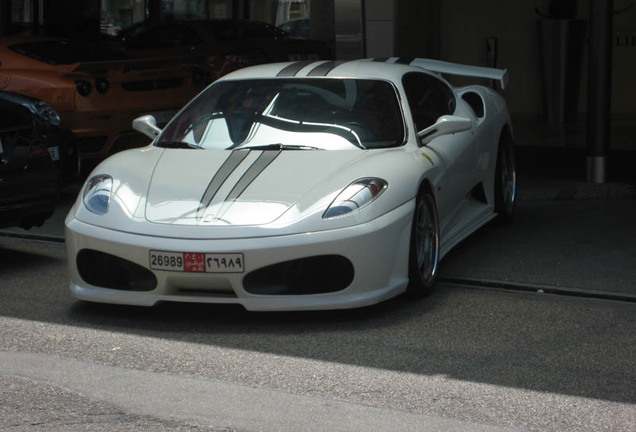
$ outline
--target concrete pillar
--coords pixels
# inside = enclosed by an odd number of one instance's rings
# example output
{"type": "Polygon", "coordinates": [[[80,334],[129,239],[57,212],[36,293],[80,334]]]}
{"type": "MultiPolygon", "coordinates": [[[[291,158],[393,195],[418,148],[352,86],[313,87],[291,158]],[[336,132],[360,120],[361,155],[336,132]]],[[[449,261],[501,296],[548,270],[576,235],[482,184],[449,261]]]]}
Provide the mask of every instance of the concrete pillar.
{"type": "Polygon", "coordinates": [[[366,0],[364,7],[365,15],[366,57],[389,57],[395,55],[395,35],[397,0],[366,0]]]}

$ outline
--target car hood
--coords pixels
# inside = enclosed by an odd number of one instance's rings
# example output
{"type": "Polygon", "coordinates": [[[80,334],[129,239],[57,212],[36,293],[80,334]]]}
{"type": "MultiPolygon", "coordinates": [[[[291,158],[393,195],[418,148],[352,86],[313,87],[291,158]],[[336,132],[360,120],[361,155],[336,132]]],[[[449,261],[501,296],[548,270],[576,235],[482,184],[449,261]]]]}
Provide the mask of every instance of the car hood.
{"type": "Polygon", "coordinates": [[[224,226],[264,225],[282,219],[289,221],[300,217],[317,205],[324,211],[336,194],[344,185],[331,179],[365,154],[361,151],[326,151],[292,150],[279,151],[239,150],[234,151],[220,150],[166,150],[158,160],[151,177],[145,207],[145,218],[151,222],[161,224],[224,226]]]}

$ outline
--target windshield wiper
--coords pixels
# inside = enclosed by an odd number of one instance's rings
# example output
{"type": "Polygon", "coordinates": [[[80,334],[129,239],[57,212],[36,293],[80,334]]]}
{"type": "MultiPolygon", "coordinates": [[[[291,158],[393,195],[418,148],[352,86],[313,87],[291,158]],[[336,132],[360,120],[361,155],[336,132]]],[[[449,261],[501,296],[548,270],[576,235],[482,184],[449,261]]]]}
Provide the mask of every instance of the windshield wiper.
{"type": "Polygon", "coordinates": [[[155,146],[163,148],[178,149],[202,149],[201,147],[182,141],[160,141],[155,144],[155,146]]]}
{"type": "Polygon", "coordinates": [[[273,150],[277,151],[288,150],[319,150],[319,148],[305,145],[293,145],[278,143],[271,143],[273,144],[259,145],[240,146],[233,148],[236,150],[258,150],[269,151],[273,150]]]}

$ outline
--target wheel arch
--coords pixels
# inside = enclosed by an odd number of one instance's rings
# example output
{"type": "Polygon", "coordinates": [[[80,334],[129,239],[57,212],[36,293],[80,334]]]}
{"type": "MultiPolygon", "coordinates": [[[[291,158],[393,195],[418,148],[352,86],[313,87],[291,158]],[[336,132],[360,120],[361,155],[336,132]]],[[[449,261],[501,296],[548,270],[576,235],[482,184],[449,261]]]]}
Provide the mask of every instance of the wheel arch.
{"type": "Polygon", "coordinates": [[[504,134],[508,134],[513,141],[514,141],[514,137],[512,123],[511,125],[510,121],[506,121],[501,127],[501,131],[499,135],[500,141],[504,134]]]}
{"type": "Polygon", "coordinates": [[[416,196],[414,197],[416,198],[422,193],[426,191],[430,192],[435,198],[434,190],[431,182],[429,178],[425,177],[424,178],[420,180],[420,183],[418,187],[416,196]]]}

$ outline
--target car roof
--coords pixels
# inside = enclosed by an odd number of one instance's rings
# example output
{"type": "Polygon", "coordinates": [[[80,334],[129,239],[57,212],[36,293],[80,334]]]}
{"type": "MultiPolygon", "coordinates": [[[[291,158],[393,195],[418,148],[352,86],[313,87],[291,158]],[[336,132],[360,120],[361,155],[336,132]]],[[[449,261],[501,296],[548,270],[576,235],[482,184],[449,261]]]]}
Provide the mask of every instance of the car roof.
{"type": "Polygon", "coordinates": [[[359,59],[361,60],[341,61],[324,60],[320,61],[303,61],[263,64],[241,69],[224,76],[218,81],[241,79],[284,78],[327,77],[365,79],[379,79],[393,81],[399,81],[406,72],[423,72],[425,69],[400,63],[388,63],[383,59],[359,59]]]}

